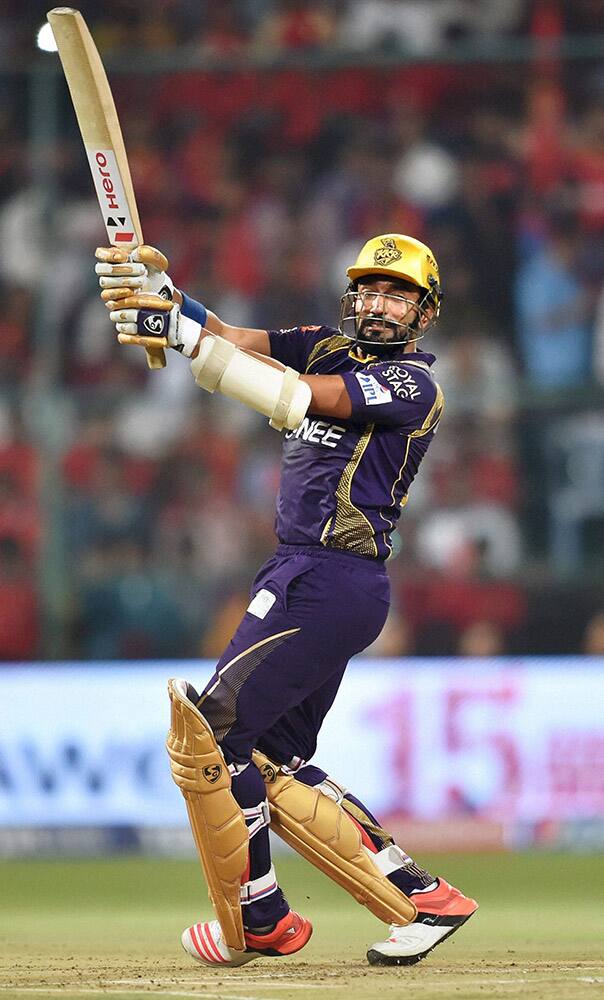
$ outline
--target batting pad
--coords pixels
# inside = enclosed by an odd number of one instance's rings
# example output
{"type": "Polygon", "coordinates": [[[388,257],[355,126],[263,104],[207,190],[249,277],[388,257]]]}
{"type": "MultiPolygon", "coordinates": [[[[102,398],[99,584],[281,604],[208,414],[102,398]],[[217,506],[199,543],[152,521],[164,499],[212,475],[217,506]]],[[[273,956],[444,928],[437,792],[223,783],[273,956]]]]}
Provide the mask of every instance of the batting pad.
{"type": "Polygon", "coordinates": [[[243,814],[231,793],[231,776],[210,727],[199,711],[180,689],[181,683],[172,678],[167,684],[171,705],[171,725],[166,744],[170,760],[172,776],[184,796],[194,839],[208,886],[210,897],[228,947],[242,952],[246,949],[240,901],[241,882],[248,864],[249,837],[243,814]]]}
{"type": "Polygon", "coordinates": [[[253,758],[265,781],[271,817],[270,828],[307,860],[326,874],[381,920],[389,924],[406,925],[415,919],[417,910],[413,902],[389,881],[372,860],[370,852],[364,847],[359,828],[343,808],[316,788],[302,784],[292,776],[280,772],[279,767],[255,750],[253,758]]]}

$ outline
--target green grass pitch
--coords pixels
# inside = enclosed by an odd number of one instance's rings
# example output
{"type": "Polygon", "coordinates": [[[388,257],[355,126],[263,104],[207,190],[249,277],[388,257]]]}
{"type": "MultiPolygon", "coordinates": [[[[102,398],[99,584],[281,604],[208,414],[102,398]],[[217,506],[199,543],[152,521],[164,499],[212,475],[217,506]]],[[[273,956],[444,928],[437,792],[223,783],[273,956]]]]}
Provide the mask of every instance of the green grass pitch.
{"type": "Polygon", "coordinates": [[[238,970],[217,972],[194,964],[180,949],[179,934],[186,924],[212,916],[199,868],[194,862],[141,859],[0,862],[0,1000],[21,1000],[28,997],[79,1000],[103,996],[141,1000],[156,997],[185,997],[227,1000],[370,1000],[374,998],[426,1000],[489,998],[541,998],[567,1000],[604,996],[604,860],[601,856],[527,853],[422,858],[430,867],[478,899],[481,908],[469,923],[418,966],[408,969],[371,969],[365,962],[365,949],[384,935],[383,925],[305,862],[289,855],[276,859],[280,878],[292,905],[311,917],[316,930],[307,948],[288,959],[263,959],[238,970]]]}

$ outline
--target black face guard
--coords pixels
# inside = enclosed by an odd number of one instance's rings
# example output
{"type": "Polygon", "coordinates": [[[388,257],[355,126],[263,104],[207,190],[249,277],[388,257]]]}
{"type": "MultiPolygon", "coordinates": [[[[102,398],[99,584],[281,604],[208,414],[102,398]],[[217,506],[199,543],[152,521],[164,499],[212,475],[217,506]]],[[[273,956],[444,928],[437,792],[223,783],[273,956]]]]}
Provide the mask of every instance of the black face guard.
{"type": "Polygon", "coordinates": [[[377,292],[368,290],[360,293],[352,284],[341,298],[339,331],[345,336],[361,345],[369,347],[371,351],[384,352],[393,350],[422,338],[428,330],[437,320],[441,294],[439,289],[422,289],[425,294],[416,302],[401,295],[385,293],[382,298],[406,303],[415,310],[414,318],[411,322],[389,320],[382,314],[362,313],[362,297],[366,295],[374,298],[377,292]],[[423,326],[419,326],[422,319],[428,320],[423,326]]]}

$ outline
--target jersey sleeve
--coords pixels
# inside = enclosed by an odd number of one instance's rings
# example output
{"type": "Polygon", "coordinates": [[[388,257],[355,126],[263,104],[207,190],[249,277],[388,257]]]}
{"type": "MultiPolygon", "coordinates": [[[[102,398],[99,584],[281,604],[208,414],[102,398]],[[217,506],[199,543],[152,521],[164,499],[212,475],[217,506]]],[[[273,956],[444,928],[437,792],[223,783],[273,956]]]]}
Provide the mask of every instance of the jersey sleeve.
{"type": "Polygon", "coordinates": [[[435,425],[442,412],[444,401],[441,389],[428,372],[422,368],[405,364],[401,359],[394,362],[386,362],[375,365],[368,369],[354,373],[347,373],[342,376],[352,404],[352,421],[381,424],[408,431],[429,429],[435,425]]]}
{"type": "Polygon", "coordinates": [[[305,372],[309,357],[318,343],[334,335],[337,331],[325,326],[304,326],[287,329],[268,331],[270,344],[271,356],[286,365],[301,373],[305,372]]]}

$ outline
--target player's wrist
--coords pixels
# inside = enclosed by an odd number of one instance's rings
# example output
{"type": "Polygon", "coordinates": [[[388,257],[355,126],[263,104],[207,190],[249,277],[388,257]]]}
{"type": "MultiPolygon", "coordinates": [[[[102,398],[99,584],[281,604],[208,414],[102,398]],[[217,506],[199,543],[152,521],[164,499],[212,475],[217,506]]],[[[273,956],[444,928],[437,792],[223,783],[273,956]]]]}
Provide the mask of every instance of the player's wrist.
{"type": "Polygon", "coordinates": [[[195,322],[202,328],[206,327],[208,313],[206,307],[201,303],[182,291],[180,293],[182,300],[180,307],[182,316],[195,322]]]}
{"type": "Polygon", "coordinates": [[[168,343],[182,354],[191,359],[197,356],[200,341],[203,331],[203,327],[195,320],[183,313],[182,306],[173,308],[177,314],[174,322],[170,324],[170,330],[168,334],[168,343]]]}

